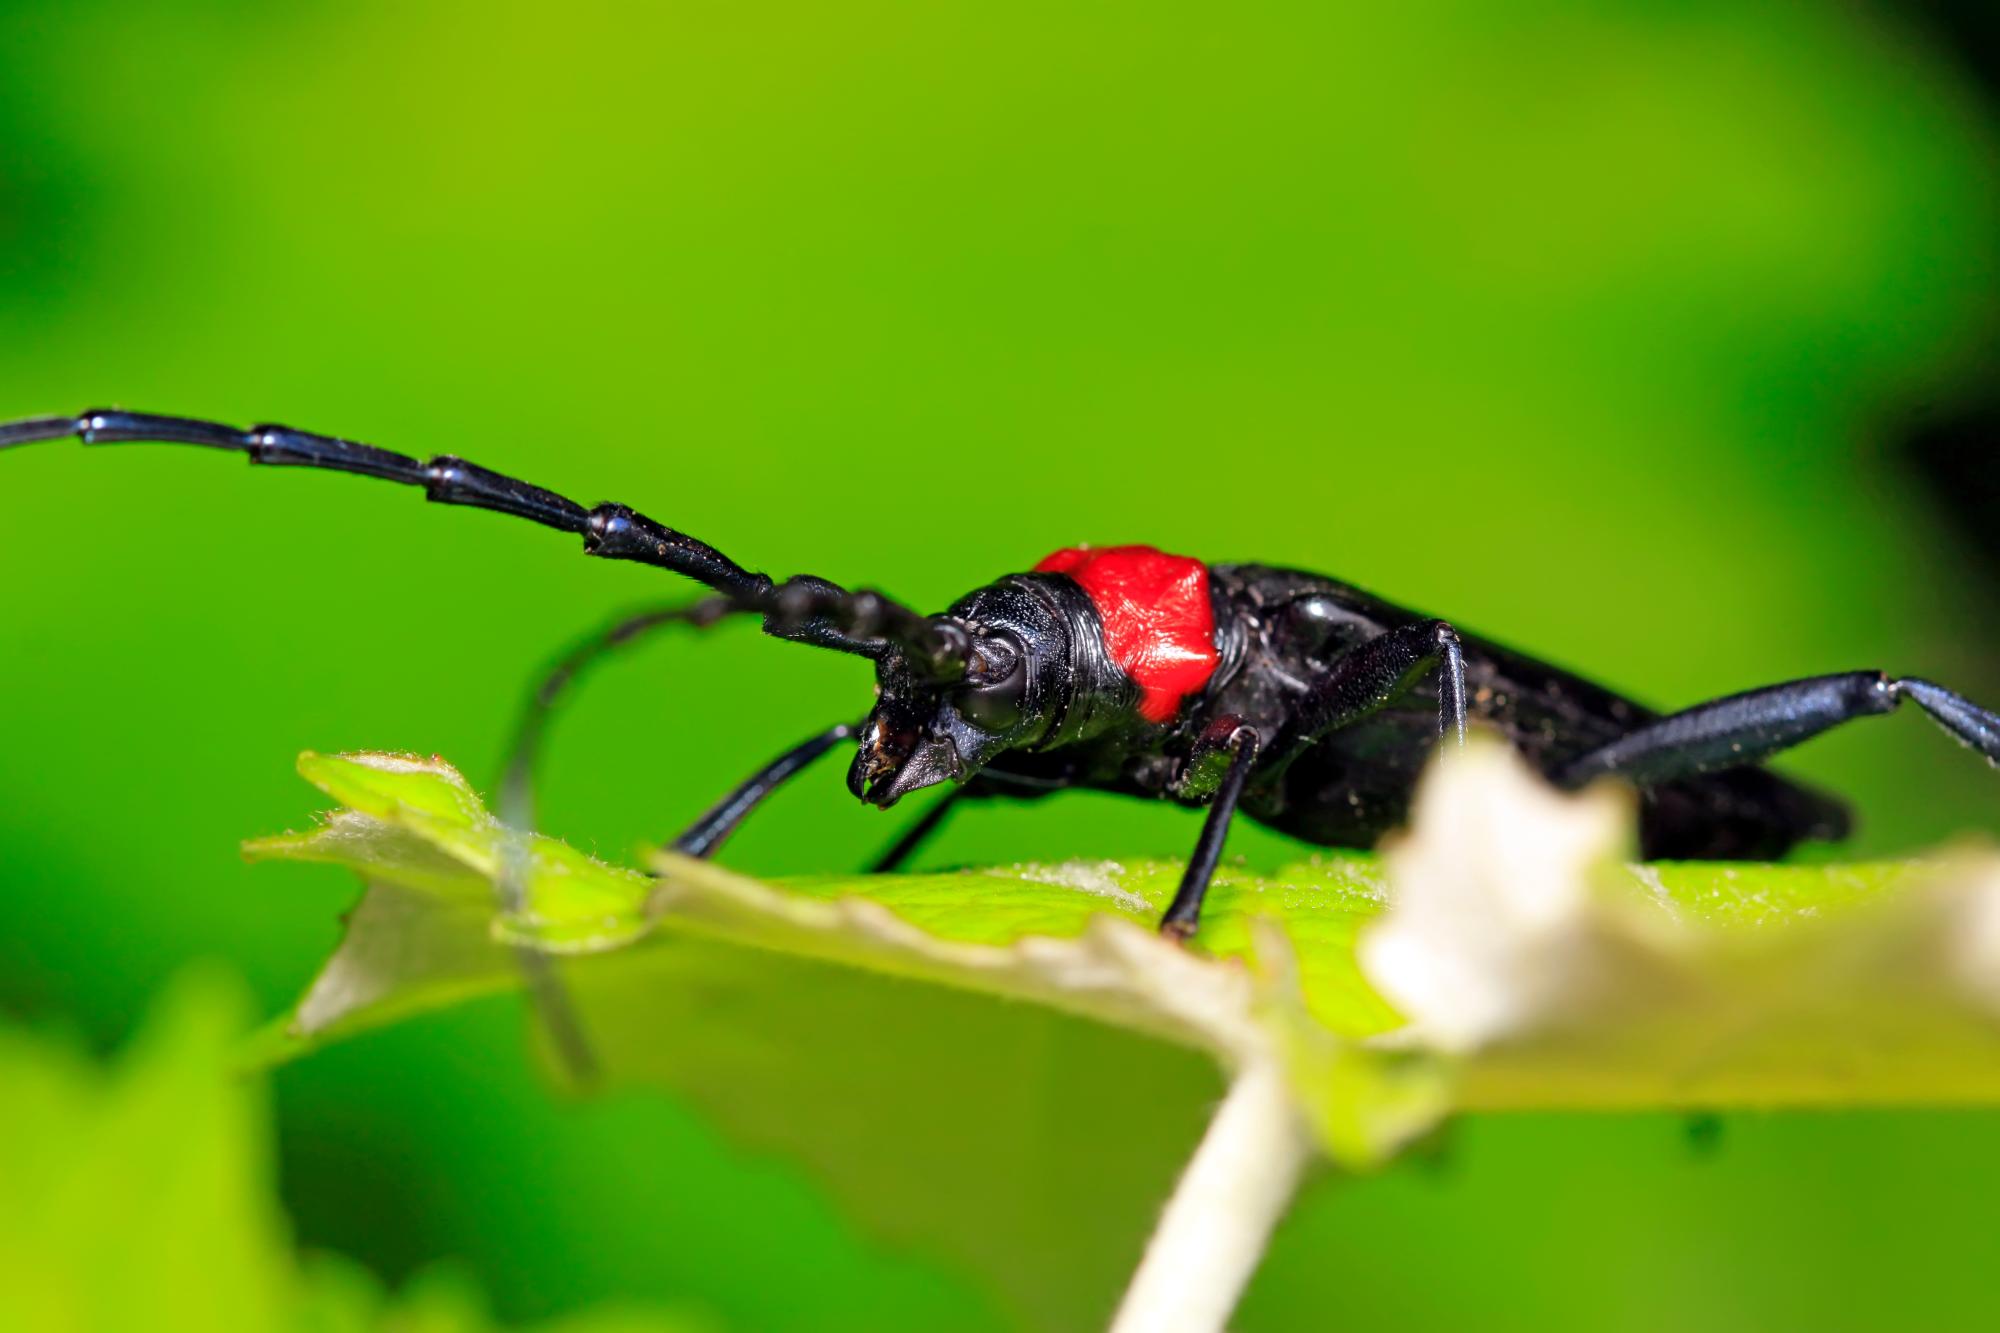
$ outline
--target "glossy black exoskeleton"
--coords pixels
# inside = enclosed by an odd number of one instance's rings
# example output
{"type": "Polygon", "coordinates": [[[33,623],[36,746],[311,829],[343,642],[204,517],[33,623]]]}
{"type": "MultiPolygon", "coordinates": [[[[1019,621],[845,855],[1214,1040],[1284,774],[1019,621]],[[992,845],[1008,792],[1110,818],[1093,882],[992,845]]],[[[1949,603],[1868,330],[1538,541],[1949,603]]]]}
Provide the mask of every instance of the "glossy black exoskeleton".
{"type": "MultiPolygon", "coordinates": [[[[1079,785],[1157,797],[1180,797],[1186,756],[1214,716],[1239,720],[1264,740],[1238,806],[1244,815],[1305,841],[1327,846],[1367,847],[1404,822],[1415,781],[1460,708],[1448,659],[1457,651],[1467,721],[1502,734],[1549,779],[1573,786],[1601,773],[1618,772],[1642,783],[1641,853],[1649,858],[1742,859],[1778,857],[1802,840],[1844,837],[1850,820],[1842,803],[1756,767],[1756,761],[1847,716],[1895,706],[1878,672],[1785,685],[1776,706],[1759,690],[1753,727],[1732,720],[1723,734],[1678,721],[1667,744],[1674,759],[1639,768],[1636,755],[1611,764],[1598,752],[1661,721],[1659,715],[1580,677],[1320,575],[1254,565],[1221,565],[1211,569],[1221,663],[1198,707],[1178,730],[1152,737],[1134,729],[1052,748],[1005,751],[989,761],[966,792],[1019,794],[1079,785]]],[[[1085,656],[1102,656],[1101,642],[1092,642],[1085,656]]]]}
{"type": "Polygon", "coordinates": [[[767,795],[841,741],[859,741],[847,782],[859,800],[882,807],[925,787],[954,783],[876,868],[898,865],[963,796],[1044,794],[1078,785],[1207,807],[1208,815],[1162,930],[1190,936],[1236,812],[1319,845],[1367,847],[1404,819],[1418,772],[1440,743],[1462,743],[1468,721],[1500,731],[1549,779],[1565,788],[1616,775],[1640,791],[1642,852],[1659,858],[1775,857],[1802,839],[1841,837],[1849,822],[1841,803],[1768,773],[1762,762],[1825,729],[1912,700],[1960,742],[2000,765],[2000,718],[1934,683],[1865,671],[1787,682],[1660,716],[1585,680],[1322,576],[1255,565],[1206,565],[1142,548],[1115,548],[1003,578],[929,617],[880,596],[804,575],[781,582],[747,571],[712,547],[616,503],[592,507],[449,456],[424,461],[359,443],[270,425],[240,430],[212,422],[111,411],[0,424],[0,448],[73,436],[88,444],[162,441],[241,451],[255,463],[320,467],[421,486],[430,500],[494,510],[582,536],[588,554],[649,564],[698,580],[717,596],[632,617],[577,648],[540,685],[521,724],[501,796],[509,823],[529,825],[532,765],[548,715],[570,681],[597,656],[659,627],[753,613],[773,636],[872,659],[878,696],[865,721],[828,727],[767,764],[720,801],[675,842],[685,854],[708,857],[767,795]]]}

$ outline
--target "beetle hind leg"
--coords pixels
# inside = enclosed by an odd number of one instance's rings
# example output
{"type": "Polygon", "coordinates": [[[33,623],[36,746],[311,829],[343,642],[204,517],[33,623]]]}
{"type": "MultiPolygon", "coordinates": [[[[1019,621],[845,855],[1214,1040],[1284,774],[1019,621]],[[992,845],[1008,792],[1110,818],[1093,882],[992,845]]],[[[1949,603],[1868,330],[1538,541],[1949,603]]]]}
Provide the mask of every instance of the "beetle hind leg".
{"type": "Polygon", "coordinates": [[[1600,776],[1617,775],[1643,787],[1760,763],[1831,728],[1856,719],[1891,712],[1906,698],[1915,701],[1943,731],[2000,768],[2000,716],[1941,686],[1916,678],[1895,679],[1879,672],[1850,672],[1782,683],[1703,703],[1647,724],[1566,764],[1556,775],[1559,785],[1574,788],[1600,776]]]}

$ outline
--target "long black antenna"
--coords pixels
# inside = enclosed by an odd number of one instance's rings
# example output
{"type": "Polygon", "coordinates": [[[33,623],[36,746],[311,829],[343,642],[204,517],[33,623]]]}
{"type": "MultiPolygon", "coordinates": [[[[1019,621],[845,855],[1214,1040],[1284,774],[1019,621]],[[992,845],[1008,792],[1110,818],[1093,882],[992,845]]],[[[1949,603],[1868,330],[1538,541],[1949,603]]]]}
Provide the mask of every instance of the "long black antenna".
{"type": "Polygon", "coordinates": [[[492,510],[583,537],[586,554],[647,564],[689,577],[728,598],[728,612],[762,614],[768,633],[814,646],[875,659],[896,651],[920,675],[948,680],[963,672],[969,649],[966,635],[954,625],[930,619],[876,592],[850,592],[824,579],[804,575],[781,583],[745,569],[710,545],[621,504],[605,503],[587,508],[559,494],[450,455],[422,460],[364,443],[266,423],[244,430],[213,421],[94,408],[74,417],[50,416],[0,423],[0,449],[73,437],[88,445],[131,443],[184,444],[242,452],[253,464],[312,467],[364,475],[422,488],[430,501],[492,510]]]}
{"type": "MultiPolygon", "coordinates": [[[[495,888],[503,911],[516,915],[528,909],[528,838],[533,822],[532,767],[549,707],[585,663],[661,622],[684,619],[701,626],[734,614],[760,614],[768,634],[806,644],[878,660],[893,658],[919,676],[950,680],[964,673],[971,647],[968,632],[953,622],[932,620],[874,591],[851,592],[816,576],[800,576],[782,583],[746,570],[712,546],[622,505],[608,502],[588,509],[561,495],[449,455],[423,460],[360,442],[268,424],[243,430],[213,421],[95,408],[73,417],[49,416],[0,423],[0,449],[74,437],[86,445],[133,443],[185,444],[244,453],[252,464],[312,467],[363,475],[422,488],[429,501],[492,510],[583,537],[586,554],[647,564],[694,579],[719,594],[691,608],[648,617],[567,657],[533,700],[516,736],[501,791],[502,819],[511,832],[495,888]]],[[[586,1083],[597,1073],[593,1052],[552,959],[524,946],[516,950],[530,994],[570,1075],[586,1083]]]]}

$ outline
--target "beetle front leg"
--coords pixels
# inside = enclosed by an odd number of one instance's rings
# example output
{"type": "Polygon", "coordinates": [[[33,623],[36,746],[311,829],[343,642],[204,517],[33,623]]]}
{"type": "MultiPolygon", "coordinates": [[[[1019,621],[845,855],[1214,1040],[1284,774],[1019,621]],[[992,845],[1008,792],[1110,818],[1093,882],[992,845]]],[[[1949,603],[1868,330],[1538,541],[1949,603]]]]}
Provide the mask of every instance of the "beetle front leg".
{"type": "Polygon", "coordinates": [[[578,679],[604,658],[675,625],[685,625],[697,629],[709,628],[732,612],[727,598],[711,598],[700,601],[651,608],[619,619],[572,646],[537,682],[517,721],[507,752],[501,785],[501,815],[503,822],[522,830],[533,829],[536,815],[534,793],[535,772],[546,728],[578,679]]]}
{"type": "Polygon", "coordinates": [[[1159,923],[1160,934],[1185,942],[1196,933],[1202,907],[1250,771],[1263,747],[1259,733],[1236,715],[1225,715],[1208,724],[1173,787],[1177,796],[1197,798],[1212,792],[1213,799],[1197,843],[1172,902],[1159,923]]]}
{"type": "MultiPolygon", "coordinates": [[[[678,624],[702,631],[714,625],[737,610],[727,598],[712,598],[694,603],[653,608],[621,618],[576,644],[548,669],[529,696],[510,743],[501,786],[501,820],[520,830],[535,826],[534,777],[546,728],[579,678],[605,658],[678,624]]],[[[819,733],[775,758],[742,782],[677,838],[672,847],[689,856],[707,858],[762,801],[828,750],[858,733],[857,724],[840,724],[819,733]]]]}
{"type": "Polygon", "coordinates": [[[821,732],[781,754],[757,770],[701,816],[672,843],[673,851],[703,860],[711,857],[725,840],[765,799],[837,744],[855,737],[860,725],[843,723],[821,732]]]}

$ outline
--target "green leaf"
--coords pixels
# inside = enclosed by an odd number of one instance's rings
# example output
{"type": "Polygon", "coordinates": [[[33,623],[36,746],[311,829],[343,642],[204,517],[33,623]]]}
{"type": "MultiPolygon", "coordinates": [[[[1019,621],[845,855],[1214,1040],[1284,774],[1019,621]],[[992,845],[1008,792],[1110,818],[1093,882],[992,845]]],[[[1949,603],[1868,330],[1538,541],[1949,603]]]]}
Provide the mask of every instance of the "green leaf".
{"type": "Polygon", "coordinates": [[[668,1088],[709,1109],[745,1140],[801,1159],[879,1231],[973,1266],[1039,1323],[1069,1323],[1105,1307],[1222,1084],[1215,1072],[1275,1060],[1323,1151],[1348,1166],[1375,1163],[1453,1109],[2000,1101],[1994,998],[2000,991],[2000,880],[1990,860],[1827,867],[1620,865],[1631,813],[1617,793],[1548,793],[1497,747],[1477,747],[1425,781],[1412,830],[1383,856],[1320,854],[1266,876],[1226,869],[1218,878],[1196,951],[1165,944],[1151,926],[1179,879],[1175,863],[1077,863],[901,877],[820,877],[763,885],[704,862],[660,853],[652,878],[498,826],[459,774],[440,762],[370,754],[303,757],[300,771],[348,806],[314,832],[251,843],[251,855],[347,864],[369,885],[338,951],[260,1058],[281,1058],[385,1021],[518,985],[517,948],[558,954],[583,1027],[610,1080],[668,1088]],[[512,854],[531,866],[521,911],[499,912],[492,878],[512,854]]]}
{"type": "Polygon", "coordinates": [[[266,1167],[269,1148],[260,1091],[230,1082],[224,1066],[245,1014],[242,996],[213,977],[188,977],[128,1048],[114,1073],[101,1071],[78,1052],[14,1029],[0,1031],[0,1290],[6,1290],[9,1313],[23,1328],[278,1328],[288,1306],[283,1224],[271,1197],[266,1167]]]}
{"type": "MultiPolygon", "coordinates": [[[[0,1283],[8,1327],[39,1330],[281,1333],[478,1333],[495,1327],[475,1286],[447,1272],[430,1273],[392,1298],[370,1274],[331,1256],[296,1259],[271,1178],[270,1134],[262,1084],[234,1073],[247,1007],[238,987],[213,974],[188,974],[157,1003],[154,1015],[111,1070],[102,1068],[67,1044],[0,1026],[0,1283]]],[[[694,1326],[650,1312],[604,1311],[546,1326],[546,1333],[668,1333],[694,1326]]]]}
{"type": "MultiPolygon", "coordinates": [[[[1038,1324],[1075,1324],[1080,1309],[1101,1313],[1136,1260],[1159,1203],[1223,1088],[1216,1062],[1232,1065],[1267,1042],[1251,922],[1279,909],[1314,949],[1295,970],[1309,989],[1285,1015],[1317,1014],[1316,1030],[1348,1036],[1384,1031],[1398,1021],[1355,970],[1353,939],[1382,893],[1368,858],[1330,858],[1281,880],[1226,872],[1203,938],[1216,957],[1195,955],[1159,940],[1151,923],[1178,880],[1173,865],[1071,865],[864,880],[821,878],[768,887],[705,863],[663,854],[658,880],[590,861],[543,838],[532,838],[525,911],[499,914],[491,878],[511,840],[449,767],[397,756],[304,756],[300,771],[349,805],[316,831],[251,843],[250,855],[349,864],[369,882],[339,949],[283,1028],[267,1034],[259,1058],[277,1058],[380,1023],[518,984],[516,945],[567,953],[562,973],[590,1042],[611,1080],[668,1088],[709,1109],[747,1142],[802,1159],[879,1233],[979,1270],[1038,1324]]],[[[1347,1144],[1357,1156],[1379,1153],[1398,1132],[1388,1117],[1375,1134],[1347,1144]]],[[[1429,1121],[1428,1107],[1400,1132],[1429,1121]]]]}

